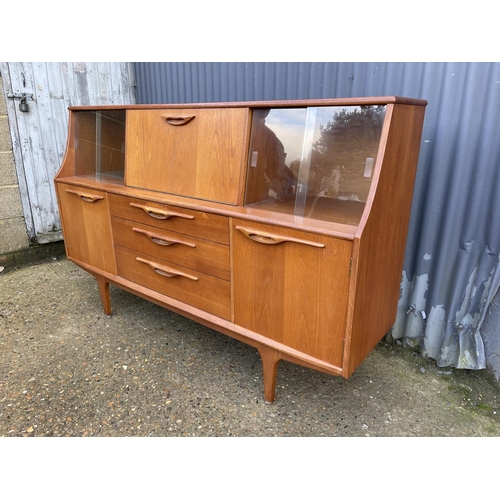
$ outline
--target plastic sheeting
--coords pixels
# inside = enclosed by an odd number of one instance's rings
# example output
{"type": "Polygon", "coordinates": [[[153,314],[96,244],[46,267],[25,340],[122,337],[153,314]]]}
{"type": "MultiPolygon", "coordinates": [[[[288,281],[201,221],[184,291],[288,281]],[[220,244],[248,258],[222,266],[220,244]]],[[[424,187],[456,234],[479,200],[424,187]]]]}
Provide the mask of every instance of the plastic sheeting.
{"type": "Polygon", "coordinates": [[[500,333],[497,320],[487,322],[494,327],[484,328],[485,315],[500,283],[499,259],[500,255],[500,163],[500,63],[376,63],[250,63],[215,63],[135,63],[135,69],[139,103],[165,103],[258,100],[397,95],[428,100],[410,223],[397,319],[391,335],[420,348],[422,354],[435,359],[438,365],[480,370],[488,365],[500,374],[500,333]]]}

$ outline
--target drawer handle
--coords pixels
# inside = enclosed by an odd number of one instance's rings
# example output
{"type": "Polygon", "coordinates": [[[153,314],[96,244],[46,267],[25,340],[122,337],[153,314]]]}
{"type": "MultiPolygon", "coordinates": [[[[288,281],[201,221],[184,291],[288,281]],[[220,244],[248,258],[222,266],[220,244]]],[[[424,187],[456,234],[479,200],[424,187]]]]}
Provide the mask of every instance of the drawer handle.
{"type": "Polygon", "coordinates": [[[184,125],[188,123],[193,119],[195,118],[195,115],[183,116],[171,116],[163,115],[163,116],[168,124],[175,126],[180,126],[184,125]]]}
{"type": "Polygon", "coordinates": [[[86,202],[91,203],[104,199],[104,197],[99,195],[94,195],[79,191],[72,190],[68,189],[64,190],[68,193],[74,194],[80,197],[81,200],[86,202]]]}
{"type": "Polygon", "coordinates": [[[194,216],[190,216],[185,214],[172,211],[155,208],[139,204],[134,203],[130,203],[130,206],[140,208],[146,212],[150,216],[156,219],[165,220],[171,217],[176,217],[188,219],[194,219],[194,216]]]}
{"type": "Polygon", "coordinates": [[[184,277],[194,281],[198,281],[198,277],[187,274],[169,267],[158,264],[144,259],[139,257],[135,257],[137,261],[142,262],[148,265],[157,273],[165,277],[169,278],[180,277],[184,277]]]}
{"type": "Polygon", "coordinates": [[[176,244],[181,244],[193,248],[197,247],[195,244],[176,239],[170,238],[137,228],[133,227],[132,230],[138,233],[146,235],[151,241],[159,245],[168,246],[176,244]]]}
{"type": "Polygon", "coordinates": [[[264,244],[273,245],[279,244],[285,242],[292,242],[302,244],[319,248],[324,248],[325,244],[315,242],[286,236],[282,236],[269,233],[239,226],[235,228],[241,232],[250,239],[256,242],[264,244]]]}

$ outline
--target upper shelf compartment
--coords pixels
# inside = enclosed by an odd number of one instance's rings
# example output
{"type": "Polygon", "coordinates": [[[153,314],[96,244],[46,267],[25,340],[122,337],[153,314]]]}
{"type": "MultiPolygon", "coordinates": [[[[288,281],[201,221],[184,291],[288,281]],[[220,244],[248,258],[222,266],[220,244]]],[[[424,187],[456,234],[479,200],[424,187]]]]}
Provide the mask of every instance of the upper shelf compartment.
{"type": "Polygon", "coordinates": [[[109,182],[123,184],[124,172],[125,130],[125,109],[109,110],[78,111],[73,113],[74,125],[74,175],[83,176],[98,181],[109,182]]]}
{"type": "Polygon", "coordinates": [[[246,206],[303,217],[356,226],[360,221],[371,185],[386,109],[386,105],[364,105],[360,106],[319,106],[298,108],[260,108],[253,111],[245,197],[246,206]]]}
{"type": "Polygon", "coordinates": [[[125,182],[127,186],[134,187],[234,205],[241,203],[248,136],[248,108],[214,108],[164,109],[135,109],[127,111],[127,129],[126,133],[127,147],[125,182]]]}

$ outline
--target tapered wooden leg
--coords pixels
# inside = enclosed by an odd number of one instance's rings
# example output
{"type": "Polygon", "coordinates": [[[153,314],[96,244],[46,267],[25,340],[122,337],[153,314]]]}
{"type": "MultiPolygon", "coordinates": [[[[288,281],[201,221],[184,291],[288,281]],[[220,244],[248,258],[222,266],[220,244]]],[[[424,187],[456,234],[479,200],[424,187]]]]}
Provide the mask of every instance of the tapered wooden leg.
{"type": "Polygon", "coordinates": [[[260,346],[258,350],[262,360],[263,369],[264,389],[265,400],[269,402],[273,402],[275,398],[275,393],[277,374],[278,363],[280,358],[280,352],[265,346],[260,346]]]}
{"type": "Polygon", "coordinates": [[[101,300],[104,312],[107,316],[111,315],[111,307],[109,289],[109,283],[101,276],[95,276],[97,281],[100,293],[101,300]]]}

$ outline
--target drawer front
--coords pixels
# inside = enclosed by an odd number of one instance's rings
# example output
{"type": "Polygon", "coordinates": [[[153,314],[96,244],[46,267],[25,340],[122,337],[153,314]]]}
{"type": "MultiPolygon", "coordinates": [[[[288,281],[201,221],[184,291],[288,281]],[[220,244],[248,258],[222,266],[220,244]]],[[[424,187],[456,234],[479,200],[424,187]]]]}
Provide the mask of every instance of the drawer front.
{"type": "Polygon", "coordinates": [[[168,109],[128,110],[126,136],[127,149],[125,182],[127,186],[135,187],[235,205],[238,201],[242,188],[248,136],[247,132],[249,112],[248,108],[220,108],[206,109],[168,109]]]}
{"type": "Polygon", "coordinates": [[[119,246],[115,246],[115,251],[118,275],[131,281],[215,315],[229,320],[231,315],[231,291],[230,282],[216,278],[182,266],[174,264],[119,246]]]}
{"type": "Polygon", "coordinates": [[[157,228],[115,217],[111,217],[114,244],[126,247],[141,253],[195,270],[213,276],[229,281],[230,277],[230,269],[229,246],[157,228]]]}
{"type": "Polygon", "coordinates": [[[145,224],[159,228],[193,236],[203,239],[229,245],[229,225],[227,217],[162,204],[119,195],[109,194],[110,212],[112,216],[118,217],[145,224]]]}

